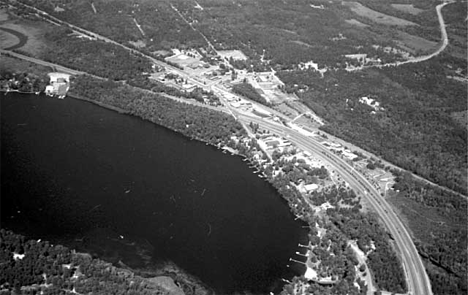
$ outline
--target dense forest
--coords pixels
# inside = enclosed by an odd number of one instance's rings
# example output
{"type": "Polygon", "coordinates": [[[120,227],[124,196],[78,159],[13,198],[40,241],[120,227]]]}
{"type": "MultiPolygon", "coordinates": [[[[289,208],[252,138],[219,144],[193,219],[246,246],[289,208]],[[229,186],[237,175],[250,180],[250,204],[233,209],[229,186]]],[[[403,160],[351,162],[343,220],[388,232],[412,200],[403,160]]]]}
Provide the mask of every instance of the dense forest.
{"type": "MultiPolygon", "coordinates": [[[[383,157],[390,162],[442,185],[463,193],[467,192],[466,172],[467,166],[467,136],[466,127],[452,118],[452,113],[466,111],[466,87],[461,83],[442,77],[448,74],[441,61],[442,57],[430,62],[379,70],[368,69],[358,74],[342,72],[329,73],[321,80],[312,75],[308,81],[308,91],[297,93],[307,105],[328,122],[322,129],[383,157]],[[380,103],[379,109],[359,101],[363,97],[368,97],[380,103]]],[[[280,75],[287,84],[297,83],[293,75],[280,75]]]]}
{"type": "Polygon", "coordinates": [[[250,83],[246,82],[241,82],[243,83],[234,84],[232,88],[233,92],[243,96],[256,102],[263,104],[268,104],[267,102],[257,91],[250,83]]]}
{"type": "MultiPolygon", "coordinates": [[[[386,61],[391,61],[402,57],[382,52],[381,47],[405,48],[404,40],[393,41],[404,32],[436,42],[441,38],[434,7],[440,2],[414,1],[415,6],[424,11],[416,15],[399,12],[382,0],[364,0],[359,2],[378,11],[414,22],[420,26],[386,27],[356,14],[340,2],[263,0],[257,1],[220,1],[198,0],[199,9],[190,1],[116,1],[20,0],[44,9],[53,15],[149,53],[161,49],[208,46],[199,31],[218,49],[241,49],[248,57],[248,61],[231,61],[235,67],[258,71],[274,69],[285,84],[283,91],[295,94],[309,107],[325,120],[324,130],[372,152],[405,169],[461,193],[467,194],[467,160],[466,83],[449,77],[466,75],[466,3],[448,4],[443,11],[448,23],[450,45],[442,54],[428,61],[396,67],[349,72],[342,70],[350,60],[343,55],[361,53],[386,61]],[[313,69],[304,69],[299,64],[315,61],[320,68],[328,68],[323,76],[313,69]],[[194,30],[175,12],[174,7],[194,26],[194,30]],[[357,20],[365,26],[350,25],[346,20],[357,20]],[[371,105],[361,102],[364,97],[379,103],[371,105]]],[[[402,175],[395,186],[400,192],[390,200],[407,219],[418,249],[426,261],[435,294],[466,294],[466,219],[460,215],[466,208],[466,203],[453,194],[423,185],[402,175]]],[[[120,108],[188,135],[218,143],[227,139],[229,132],[242,132],[239,126],[229,117],[186,105],[175,106],[165,98],[111,82],[100,82],[87,77],[80,77],[77,82],[77,93],[120,108]],[[220,123],[224,131],[218,133],[213,126],[220,123]],[[196,115],[187,114],[191,109],[196,115]]],[[[89,68],[90,72],[114,80],[124,80],[133,85],[184,97],[179,91],[149,80],[145,74],[149,69],[145,59],[137,55],[130,55],[102,42],[83,40],[67,35],[67,30],[46,36],[58,45],[78,48],[79,52],[58,51],[58,58],[49,53],[49,57],[72,67],[89,68]],[[99,68],[96,61],[102,58],[106,68],[99,68]]],[[[379,285],[393,284],[397,288],[405,288],[397,275],[392,282],[385,280],[386,271],[374,272],[383,279],[376,279],[379,285]]],[[[372,259],[375,268],[387,264],[388,256],[372,259]]],[[[344,231],[350,230],[337,219],[334,226],[344,231]]],[[[293,168],[291,174],[291,181],[297,180],[298,170],[293,168]]],[[[354,214],[342,209],[336,217],[354,214]]],[[[304,211],[308,204],[298,201],[304,211]]],[[[295,193],[285,189],[285,195],[295,193]]],[[[330,292],[326,288],[316,292],[330,292]]],[[[398,266],[391,266],[398,272],[398,266]]]]}
{"type": "Polygon", "coordinates": [[[276,69],[295,69],[298,64],[308,62],[312,60],[319,63],[321,67],[343,68],[349,60],[343,55],[357,53],[356,48],[372,57],[387,60],[400,59],[399,55],[389,54],[372,46],[377,44],[382,47],[396,45],[392,40],[392,32],[366,30],[357,26],[353,26],[344,21],[347,18],[360,18],[340,3],[316,3],[321,9],[312,8],[307,1],[284,2],[279,0],[243,1],[234,2],[230,1],[197,1],[200,7],[196,8],[193,2],[181,0],[175,1],[135,1],[131,2],[122,0],[106,1],[67,1],[63,0],[49,1],[22,0],[21,2],[41,8],[50,14],[73,24],[98,33],[119,42],[136,47],[146,53],[151,54],[163,49],[168,51],[172,48],[201,48],[210,49],[206,41],[200,33],[207,37],[216,49],[241,49],[249,58],[248,64],[254,65],[257,70],[272,67],[276,69]]]}
{"type": "Polygon", "coordinates": [[[426,262],[426,269],[431,280],[434,294],[466,294],[468,289],[466,281],[467,265],[467,220],[468,200],[445,190],[428,185],[416,180],[408,173],[398,173],[394,187],[399,192],[390,198],[390,202],[395,205],[409,223],[417,249],[426,262]]]}
{"type": "Polygon", "coordinates": [[[449,70],[444,64],[448,60],[454,61],[454,66],[461,66],[452,58],[443,55],[430,62],[401,66],[397,68],[363,70],[359,74],[339,71],[327,73],[323,79],[312,73],[307,80],[304,73],[296,74],[289,72],[279,74],[282,80],[289,86],[298,83],[296,77],[300,78],[306,91],[297,91],[302,101],[328,122],[322,129],[370,151],[399,166],[442,185],[463,193],[467,191],[466,173],[467,165],[467,139],[466,124],[461,124],[452,118],[452,113],[466,110],[467,89],[462,83],[445,78],[449,70]],[[364,97],[372,99],[379,103],[379,107],[365,104],[359,100],[364,97]]]}
{"type": "MultiPolygon", "coordinates": [[[[321,9],[314,8],[304,1],[285,3],[281,1],[232,2],[226,1],[215,3],[208,1],[198,1],[202,8],[195,8],[193,3],[183,0],[171,2],[134,1],[130,2],[117,0],[105,5],[99,1],[92,2],[97,12],[96,14],[88,1],[22,1],[44,9],[53,15],[97,32],[126,44],[140,40],[166,43],[171,41],[169,36],[180,41],[171,47],[207,47],[200,31],[219,49],[241,49],[250,59],[242,64],[263,65],[263,69],[274,68],[285,84],[285,91],[296,92],[304,103],[329,122],[323,129],[367,149],[404,168],[442,185],[461,192],[466,192],[466,124],[457,123],[452,117],[466,110],[464,99],[467,94],[465,84],[446,78],[459,70],[466,74],[466,60],[445,53],[426,62],[385,69],[371,69],[354,73],[339,70],[326,72],[324,78],[315,71],[301,69],[298,64],[314,61],[321,67],[339,69],[352,62],[343,55],[362,52],[382,60],[396,59],[379,49],[388,46],[399,47],[393,40],[397,34],[387,27],[389,38],[379,36],[373,30],[349,25],[344,19],[361,19],[347,7],[337,3],[316,3],[321,9]],[[371,114],[372,108],[356,102],[362,97],[369,97],[379,102],[384,111],[371,114]],[[176,11],[180,12],[197,30],[192,30],[176,11]],[[149,38],[147,34],[169,32],[163,36],[149,38]],[[116,29],[124,23],[132,30],[116,29]],[[139,31],[134,19],[140,24],[145,34],[139,31]],[[58,6],[65,11],[53,11],[58,6]]],[[[139,56],[129,57],[118,50],[99,45],[106,65],[107,55],[111,71],[102,77],[125,80],[136,77],[143,79],[142,72],[148,72],[148,65],[139,56]],[[122,64],[112,65],[117,60],[122,64]]],[[[417,2],[425,12],[414,16],[405,14],[405,19],[430,27],[437,40],[440,36],[434,7],[422,2],[417,2]]],[[[398,16],[398,11],[382,1],[364,1],[365,5],[389,15],[398,16]]],[[[86,63],[86,67],[95,68],[94,58],[88,54],[80,58],[66,56],[62,62],[86,63]]],[[[86,48],[96,46],[76,44],[80,51],[87,52],[86,48]]],[[[451,23],[461,19],[447,16],[451,23]]],[[[69,37],[58,45],[66,47],[69,37]]],[[[379,34],[383,30],[382,25],[378,25],[379,34]]],[[[146,45],[139,48],[146,52],[146,45]]],[[[104,68],[98,71],[110,71],[104,68]]]]}
{"type": "Polygon", "coordinates": [[[202,103],[208,103],[214,105],[219,105],[219,98],[210,91],[206,91],[198,87],[191,91],[180,90],[179,88],[169,86],[159,81],[150,78],[150,74],[154,72],[153,68],[153,64],[149,59],[138,53],[131,53],[127,50],[117,45],[98,40],[94,40],[78,35],[68,28],[62,28],[57,29],[55,28],[45,33],[48,49],[43,51],[39,58],[68,67],[72,69],[83,71],[96,76],[115,81],[119,81],[134,86],[152,91],[156,93],[161,92],[170,95],[190,99],[194,99],[202,103]]]}
{"type": "Polygon", "coordinates": [[[127,1],[123,0],[111,1],[73,1],[61,0],[57,1],[41,0],[37,1],[23,0],[22,3],[37,7],[60,19],[110,38],[118,42],[133,46],[150,54],[159,50],[169,50],[173,48],[179,48],[202,47],[206,46],[206,41],[186,23],[180,17],[172,7],[170,1],[127,1]],[[57,11],[56,6],[62,9],[57,11]]]}
{"type": "Polygon", "coordinates": [[[106,262],[92,258],[87,254],[78,253],[60,245],[53,245],[46,241],[27,240],[24,236],[18,235],[0,228],[0,294],[66,294],[70,293],[81,294],[144,294],[175,295],[181,293],[153,280],[134,275],[130,270],[117,268],[106,262]]]}
{"type": "Polygon", "coordinates": [[[126,85],[111,81],[103,81],[87,76],[80,76],[75,79],[72,90],[74,94],[88,98],[97,102],[113,106],[124,110],[131,114],[161,125],[190,137],[216,145],[221,144],[227,144],[230,140],[231,136],[241,136],[245,134],[245,131],[239,123],[232,117],[225,113],[190,104],[182,103],[154,93],[126,85]]]}
{"type": "Polygon", "coordinates": [[[76,36],[69,28],[54,29],[46,33],[45,37],[48,42],[49,50],[45,51],[41,57],[44,60],[60,64],[73,69],[82,70],[98,76],[114,80],[129,80],[140,77],[147,75],[152,71],[152,64],[147,58],[133,54],[123,48],[103,41],[93,40],[83,37],[76,36]]]}

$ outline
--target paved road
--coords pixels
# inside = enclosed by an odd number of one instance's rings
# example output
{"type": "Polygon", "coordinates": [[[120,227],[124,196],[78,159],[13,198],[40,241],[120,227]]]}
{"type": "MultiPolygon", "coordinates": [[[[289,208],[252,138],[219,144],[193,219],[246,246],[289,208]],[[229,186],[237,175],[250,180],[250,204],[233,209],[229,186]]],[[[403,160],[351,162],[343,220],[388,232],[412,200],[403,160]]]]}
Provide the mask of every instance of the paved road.
{"type": "MultiPolygon", "coordinates": [[[[101,80],[107,80],[106,78],[94,75],[81,71],[75,70],[53,63],[48,62],[35,58],[13,52],[5,50],[0,50],[0,56],[3,55],[9,56],[24,60],[44,66],[50,67],[56,71],[67,73],[73,75],[83,75],[85,74],[101,80]]],[[[213,110],[230,114],[229,110],[223,107],[217,107],[198,102],[199,101],[172,96],[165,93],[159,92],[153,92],[149,90],[132,86],[139,89],[142,91],[147,92],[152,94],[156,94],[182,103],[194,105],[201,107],[208,108],[213,110]]]]}
{"type": "Polygon", "coordinates": [[[207,85],[192,77],[188,74],[178,68],[177,68],[143,53],[134,48],[124,45],[106,37],[91,31],[82,28],[61,20],[49,14],[44,11],[37,8],[23,3],[17,2],[19,4],[26,7],[32,9],[37,12],[37,15],[54,24],[66,26],[79,33],[88,35],[90,37],[113,44],[120,47],[125,49],[131,52],[145,57],[155,64],[163,67],[177,74],[185,79],[187,79],[190,83],[195,84],[203,88],[205,88],[207,85]]]}
{"type": "MultiPolygon", "coordinates": [[[[20,54],[11,51],[3,50],[0,49],[0,55],[3,55],[10,56],[28,61],[34,63],[39,64],[43,66],[47,66],[58,71],[66,73],[73,75],[79,75],[88,74],[86,73],[81,71],[75,70],[56,64],[45,61],[35,58],[20,54]]],[[[95,76],[94,77],[102,79],[102,78],[95,76]]]]}
{"type": "Polygon", "coordinates": [[[453,0],[447,0],[442,3],[436,6],[436,10],[438,17],[439,25],[441,33],[441,39],[442,43],[438,49],[434,52],[430,54],[412,58],[408,60],[404,61],[400,61],[379,65],[373,65],[356,67],[348,71],[357,71],[368,68],[380,68],[398,66],[411,63],[417,63],[421,62],[426,61],[440,54],[446,48],[449,43],[448,37],[446,29],[446,25],[444,21],[443,16],[441,11],[443,7],[447,5],[456,2],[453,0]]]}
{"type": "MultiPolygon", "coordinates": [[[[409,234],[401,222],[391,208],[370,183],[361,175],[340,158],[335,155],[319,143],[289,128],[260,119],[256,117],[238,113],[234,110],[233,115],[239,119],[243,124],[247,124],[251,122],[257,123],[261,126],[271,131],[287,137],[300,148],[315,154],[321,157],[332,165],[342,176],[356,191],[364,192],[365,197],[381,217],[385,225],[394,238],[400,254],[407,277],[409,294],[420,295],[432,295],[429,278],[426,273],[420,257],[413,243],[409,234]]],[[[46,15],[55,22],[70,26],[74,29],[84,32],[94,37],[119,46],[136,53],[136,50],[94,33],[72,25],[55,18],[33,7],[27,6],[36,10],[39,14],[46,15]]],[[[192,83],[204,86],[202,83],[194,79],[184,72],[176,68],[166,64],[149,56],[145,55],[155,63],[170,69],[189,79],[192,83]]],[[[439,21],[442,19],[440,9],[449,2],[437,6],[439,21]]],[[[445,24],[443,28],[445,31],[445,24]]]]}
{"type": "Polygon", "coordinates": [[[364,197],[371,205],[379,215],[390,233],[392,234],[399,252],[407,278],[409,294],[420,295],[431,295],[432,291],[430,286],[430,282],[421,259],[416,249],[408,232],[391,207],[383,198],[375,188],[360,174],[356,171],[343,160],[331,152],[325,147],[313,139],[297,132],[287,127],[252,116],[238,113],[237,117],[246,124],[253,122],[275,133],[286,137],[301,149],[312,153],[322,158],[331,164],[331,165],[355,191],[364,192],[364,197]]]}
{"type": "MultiPolygon", "coordinates": [[[[142,53],[135,49],[121,44],[101,35],[95,33],[56,18],[43,11],[31,6],[17,2],[19,4],[30,8],[36,11],[39,15],[44,17],[49,21],[56,24],[68,26],[76,30],[81,33],[85,33],[91,37],[119,46],[134,53],[140,54],[151,60],[155,64],[164,67],[169,70],[188,80],[189,82],[207,90],[212,90],[219,93],[229,93],[232,95],[229,91],[209,80],[205,81],[206,84],[201,81],[191,76],[183,71],[164,62],[142,53]]],[[[431,58],[443,51],[448,44],[448,39],[441,10],[446,5],[455,2],[452,0],[446,0],[444,3],[437,5],[436,9],[442,34],[443,43],[437,51],[429,55],[418,57],[413,60],[403,62],[399,62],[391,65],[396,66],[406,63],[420,62],[431,58]]],[[[416,178],[438,187],[456,194],[466,199],[468,197],[447,188],[434,183],[422,177],[412,173],[416,178]]],[[[262,105],[258,107],[265,109],[279,117],[287,121],[291,119],[271,108],[268,108],[262,105]]],[[[388,163],[402,170],[405,170],[391,163],[388,163]]],[[[251,102],[255,105],[259,105],[257,103],[251,102]]]]}

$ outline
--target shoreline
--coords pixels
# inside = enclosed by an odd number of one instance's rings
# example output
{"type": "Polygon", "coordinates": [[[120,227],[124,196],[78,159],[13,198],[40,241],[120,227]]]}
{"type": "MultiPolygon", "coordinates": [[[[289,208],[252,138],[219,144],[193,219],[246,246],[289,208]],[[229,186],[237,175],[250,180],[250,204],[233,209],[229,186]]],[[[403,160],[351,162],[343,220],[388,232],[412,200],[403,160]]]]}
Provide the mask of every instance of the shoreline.
{"type": "MultiPolygon", "coordinates": [[[[105,103],[85,97],[69,91],[67,97],[91,103],[109,110],[114,111],[120,114],[131,115],[143,120],[168,129],[179,134],[185,138],[191,140],[196,140],[216,148],[223,153],[228,153],[234,156],[240,156],[243,162],[247,162],[247,167],[260,178],[269,183],[269,184],[281,197],[284,200],[295,220],[300,219],[302,223],[305,221],[300,218],[302,216],[295,214],[289,200],[273,185],[271,175],[268,175],[265,164],[260,161],[256,157],[252,156],[247,153],[241,153],[236,149],[227,146],[217,142],[217,144],[208,142],[200,138],[187,136],[178,130],[162,125],[146,119],[127,110],[105,103]]],[[[204,289],[207,287],[202,281],[200,285],[196,277],[182,271],[183,277],[177,276],[175,277],[182,280],[179,281],[190,285],[194,283],[204,289]]],[[[131,271],[135,274],[145,274],[150,276],[159,275],[154,273],[154,270],[146,269],[133,269],[127,266],[123,268],[131,271]]],[[[163,272],[162,274],[176,279],[169,274],[163,272]]],[[[35,94],[33,93],[23,93],[26,94],[35,94]]],[[[122,268],[122,266],[121,265],[116,267],[122,268]]]]}
{"type": "MultiPolygon", "coordinates": [[[[66,96],[67,97],[68,97],[79,100],[88,102],[107,109],[118,112],[118,113],[123,114],[129,115],[133,115],[131,112],[117,107],[104,103],[94,100],[90,99],[80,95],[76,94],[72,92],[68,92],[66,96]]],[[[139,117],[140,118],[144,120],[143,118],[139,117]]]]}
{"type": "Polygon", "coordinates": [[[34,94],[38,95],[43,93],[43,91],[42,91],[37,92],[39,93],[35,92],[30,91],[32,92],[21,91],[17,89],[12,89],[14,90],[9,89],[5,90],[4,89],[0,89],[1,94],[2,93],[5,93],[5,95],[11,92],[13,93],[28,94],[34,94]]]}

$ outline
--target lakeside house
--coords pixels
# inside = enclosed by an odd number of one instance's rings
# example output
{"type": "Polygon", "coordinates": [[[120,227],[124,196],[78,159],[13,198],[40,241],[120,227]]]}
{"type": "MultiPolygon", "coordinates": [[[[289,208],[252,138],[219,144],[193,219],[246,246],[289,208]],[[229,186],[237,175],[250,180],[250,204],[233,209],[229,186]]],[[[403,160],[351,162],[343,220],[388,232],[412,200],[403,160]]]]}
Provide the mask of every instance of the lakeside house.
{"type": "Polygon", "coordinates": [[[48,74],[50,81],[49,85],[46,86],[45,93],[46,95],[54,97],[58,97],[59,99],[63,99],[66,95],[69,89],[70,75],[68,74],[56,72],[53,72],[48,74]]]}

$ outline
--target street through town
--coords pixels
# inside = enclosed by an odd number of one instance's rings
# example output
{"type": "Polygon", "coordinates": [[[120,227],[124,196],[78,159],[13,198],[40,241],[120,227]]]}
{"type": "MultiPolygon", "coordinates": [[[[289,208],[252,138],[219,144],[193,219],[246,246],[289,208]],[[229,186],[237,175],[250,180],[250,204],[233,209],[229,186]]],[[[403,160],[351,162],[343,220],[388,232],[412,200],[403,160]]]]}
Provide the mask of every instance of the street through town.
{"type": "MultiPolygon", "coordinates": [[[[252,115],[241,113],[230,107],[228,103],[221,99],[234,117],[245,126],[252,122],[257,124],[261,127],[288,139],[299,148],[314,154],[330,164],[356,192],[361,192],[364,197],[371,205],[380,216],[387,229],[391,234],[394,240],[404,268],[407,280],[408,288],[408,294],[421,295],[431,295],[432,293],[430,282],[421,259],[413,243],[410,235],[398,217],[393,211],[391,207],[386,201],[367,179],[344,161],[312,138],[306,136],[288,127],[262,119],[252,115]]],[[[154,63],[180,75],[182,77],[189,79],[190,82],[206,89],[208,84],[200,82],[200,78],[196,79],[183,71],[154,58],[144,54],[135,49],[131,48],[88,30],[83,29],[53,17],[35,7],[24,5],[35,10],[38,14],[58,24],[65,25],[70,27],[78,32],[87,34],[92,37],[114,44],[132,52],[145,56],[154,63]]],[[[429,59],[438,54],[447,46],[448,40],[441,12],[442,7],[452,2],[446,2],[437,6],[437,11],[441,28],[443,40],[443,44],[437,51],[430,55],[416,59],[410,62],[418,62],[429,59]]],[[[84,73],[76,70],[74,74],[79,74],[84,73]]],[[[211,80],[205,83],[213,84],[211,80]]],[[[217,90],[223,92],[218,86],[217,90]]],[[[230,95],[238,96],[230,93],[230,95]]]]}

